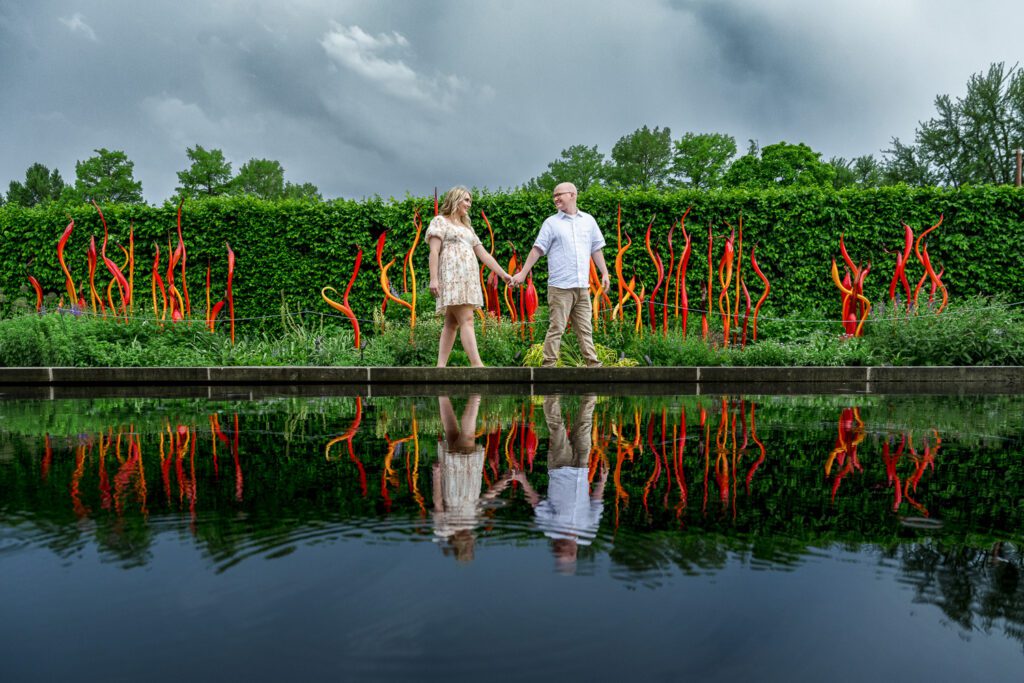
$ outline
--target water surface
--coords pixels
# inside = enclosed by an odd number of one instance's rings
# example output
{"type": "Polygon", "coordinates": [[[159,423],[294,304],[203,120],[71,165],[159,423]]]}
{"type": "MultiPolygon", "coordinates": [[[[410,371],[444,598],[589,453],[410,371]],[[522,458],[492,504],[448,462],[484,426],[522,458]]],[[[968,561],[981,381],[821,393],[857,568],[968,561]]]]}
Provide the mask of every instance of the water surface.
{"type": "Polygon", "coordinates": [[[868,677],[1018,680],[1024,667],[1024,589],[1020,582],[1024,476],[1021,397],[749,396],[462,396],[290,399],[230,402],[124,399],[0,402],[0,596],[0,675],[5,681],[104,676],[117,680],[289,676],[389,679],[698,677],[704,680],[862,680],[868,677]]]}

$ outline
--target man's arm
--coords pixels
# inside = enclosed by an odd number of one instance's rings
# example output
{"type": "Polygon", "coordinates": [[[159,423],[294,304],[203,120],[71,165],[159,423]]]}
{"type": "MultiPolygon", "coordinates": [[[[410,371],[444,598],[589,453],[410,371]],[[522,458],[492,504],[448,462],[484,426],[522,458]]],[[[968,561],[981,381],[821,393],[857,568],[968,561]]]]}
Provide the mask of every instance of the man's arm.
{"type": "Polygon", "coordinates": [[[544,254],[538,247],[534,246],[531,250],[521,270],[513,276],[510,282],[511,286],[519,286],[525,281],[526,277],[534,265],[544,254]]]}
{"type": "Polygon", "coordinates": [[[599,249],[592,253],[591,257],[600,275],[602,288],[606,293],[609,289],[610,285],[610,276],[603,256],[603,252],[599,249]]]}

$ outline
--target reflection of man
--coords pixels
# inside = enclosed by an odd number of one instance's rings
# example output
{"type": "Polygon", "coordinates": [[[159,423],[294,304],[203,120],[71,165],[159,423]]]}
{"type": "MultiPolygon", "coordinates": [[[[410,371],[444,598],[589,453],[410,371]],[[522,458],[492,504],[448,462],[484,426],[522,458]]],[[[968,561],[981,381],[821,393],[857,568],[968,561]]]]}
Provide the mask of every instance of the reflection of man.
{"type": "Polygon", "coordinates": [[[516,473],[515,478],[522,483],[528,500],[534,507],[538,527],[552,540],[552,550],[560,567],[570,570],[574,568],[579,544],[589,545],[597,534],[603,509],[603,494],[608,475],[607,467],[602,465],[599,481],[591,493],[589,478],[589,462],[593,414],[597,397],[590,395],[581,397],[580,409],[568,433],[561,412],[560,398],[551,396],[544,399],[544,413],[549,433],[548,466],[549,485],[546,499],[541,499],[522,473],[516,473]]]}

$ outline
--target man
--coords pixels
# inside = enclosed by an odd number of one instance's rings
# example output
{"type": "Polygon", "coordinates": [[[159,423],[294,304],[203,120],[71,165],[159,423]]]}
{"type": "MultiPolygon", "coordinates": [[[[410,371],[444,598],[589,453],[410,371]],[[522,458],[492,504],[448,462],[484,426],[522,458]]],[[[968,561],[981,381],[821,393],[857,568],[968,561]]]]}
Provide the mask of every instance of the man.
{"type": "Polygon", "coordinates": [[[543,366],[552,368],[557,364],[562,336],[570,319],[578,337],[581,352],[589,367],[601,367],[593,342],[592,321],[592,310],[589,293],[590,262],[592,258],[600,275],[602,287],[607,290],[611,282],[601,249],[606,243],[594,217],[577,209],[577,190],[573,183],[559,183],[553,190],[553,200],[558,213],[546,219],[522,268],[510,281],[513,286],[521,285],[537,260],[546,254],[548,258],[548,287],[549,325],[543,346],[543,366]]]}
{"type": "Polygon", "coordinates": [[[551,540],[551,546],[559,572],[574,573],[579,545],[590,545],[598,534],[603,508],[604,489],[609,475],[608,467],[602,463],[598,480],[591,492],[589,470],[592,442],[592,426],[596,395],[580,396],[580,406],[571,430],[567,431],[558,396],[549,396],[544,399],[544,414],[549,434],[548,463],[548,493],[544,499],[532,488],[524,473],[516,471],[512,477],[522,484],[526,499],[534,509],[538,528],[551,540]]]}

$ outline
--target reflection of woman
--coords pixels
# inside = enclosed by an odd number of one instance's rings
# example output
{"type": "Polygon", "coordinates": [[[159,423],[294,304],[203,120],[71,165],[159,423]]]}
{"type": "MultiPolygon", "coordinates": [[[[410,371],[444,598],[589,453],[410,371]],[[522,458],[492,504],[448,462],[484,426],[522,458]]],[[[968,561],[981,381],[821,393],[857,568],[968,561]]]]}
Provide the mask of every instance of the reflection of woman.
{"type": "Polygon", "coordinates": [[[475,537],[473,531],[477,523],[481,500],[494,498],[507,487],[511,479],[511,473],[504,476],[482,496],[481,490],[484,456],[484,447],[476,445],[475,434],[480,395],[471,395],[463,412],[461,421],[457,420],[450,399],[446,397],[439,397],[440,416],[444,430],[444,439],[438,442],[438,461],[433,465],[434,531],[437,536],[446,540],[459,561],[471,561],[474,556],[475,537]]]}
{"type": "Polygon", "coordinates": [[[446,365],[458,331],[464,349],[472,366],[483,367],[477,347],[474,326],[474,309],[484,306],[479,282],[478,259],[507,282],[511,277],[483,247],[481,242],[472,229],[469,216],[473,198],[465,187],[457,186],[448,191],[436,217],[430,223],[426,235],[429,246],[430,291],[436,298],[436,311],[445,315],[439,343],[437,366],[442,368],[446,365]]]}

